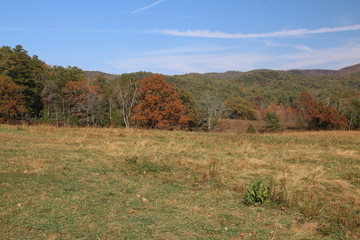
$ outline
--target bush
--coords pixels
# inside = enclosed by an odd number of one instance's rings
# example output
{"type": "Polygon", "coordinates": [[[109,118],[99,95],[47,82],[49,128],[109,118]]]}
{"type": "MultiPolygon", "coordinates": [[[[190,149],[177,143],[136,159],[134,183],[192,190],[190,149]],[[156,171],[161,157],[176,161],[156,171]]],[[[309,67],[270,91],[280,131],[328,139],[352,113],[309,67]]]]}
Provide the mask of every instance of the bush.
{"type": "Polygon", "coordinates": [[[247,127],[246,133],[253,134],[255,134],[257,132],[255,128],[252,124],[249,124],[248,129],[247,127]]]}
{"type": "Polygon", "coordinates": [[[245,204],[246,203],[251,205],[260,204],[266,202],[270,197],[270,191],[271,189],[269,180],[260,179],[256,179],[250,183],[247,189],[247,191],[244,197],[245,204]]]}

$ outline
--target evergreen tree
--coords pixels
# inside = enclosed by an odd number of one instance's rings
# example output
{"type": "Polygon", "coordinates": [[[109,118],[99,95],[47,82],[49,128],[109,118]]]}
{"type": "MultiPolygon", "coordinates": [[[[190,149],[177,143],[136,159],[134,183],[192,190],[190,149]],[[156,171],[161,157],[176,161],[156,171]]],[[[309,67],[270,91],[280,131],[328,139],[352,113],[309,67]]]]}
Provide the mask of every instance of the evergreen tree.
{"type": "Polygon", "coordinates": [[[21,45],[17,45],[15,48],[5,47],[0,48],[0,75],[4,75],[10,77],[17,85],[22,87],[23,91],[22,92],[24,99],[24,104],[26,108],[29,115],[27,117],[28,119],[34,117],[39,117],[43,106],[41,99],[41,93],[43,86],[44,81],[47,76],[46,66],[44,62],[40,61],[37,56],[30,57],[27,52],[21,45]]]}
{"type": "Polygon", "coordinates": [[[253,134],[255,134],[257,132],[255,128],[252,124],[249,124],[248,129],[247,127],[246,133],[253,134]]]}
{"type": "Polygon", "coordinates": [[[267,112],[264,117],[264,121],[266,121],[266,131],[271,132],[275,132],[283,130],[280,124],[280,119],[276,113],[272,112],[267,112]]]}

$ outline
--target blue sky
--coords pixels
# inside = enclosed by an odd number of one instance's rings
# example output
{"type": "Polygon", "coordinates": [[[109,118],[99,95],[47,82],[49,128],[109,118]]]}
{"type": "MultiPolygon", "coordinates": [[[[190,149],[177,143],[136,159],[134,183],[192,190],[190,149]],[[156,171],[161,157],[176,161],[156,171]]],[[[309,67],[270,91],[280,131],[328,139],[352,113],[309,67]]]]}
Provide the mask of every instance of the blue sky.
{"type": "Polygon", "coordinates": [[[283,70],[292,69],[336,69],[355,64],[360,63],[360,0],[354,0],[134,0],[57,0],[11,0],[1,2],[0,27],[0,46],[14,46],[20,44],[32,55],[37,55],[49,65],[76,66],[85,70],[95,70],[118,74],[139,71],[148,71],[167,74],[180,74],[192,72],[223,72],[231,70],[244,71],[263,68],[283,70]]]}

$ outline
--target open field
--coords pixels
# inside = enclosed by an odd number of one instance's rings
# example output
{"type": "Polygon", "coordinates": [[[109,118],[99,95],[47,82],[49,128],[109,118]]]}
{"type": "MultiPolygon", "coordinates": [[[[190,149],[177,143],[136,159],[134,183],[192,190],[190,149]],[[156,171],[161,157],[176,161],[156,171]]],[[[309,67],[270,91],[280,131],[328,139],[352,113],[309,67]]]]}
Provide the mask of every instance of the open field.
{"type": "MultiPolygon", "coordinates": [[[[265,121],[253,120],[249,120],[229,119],[221,119],[220,122],[220,130],[221,132],[232,133],[242,134],[246,133],[247,129],[251,123],[253,125],[257,132],[260,132],[265,131],[266,126],[266,122],[265,121]]],[[[282,122],[281,125],[284,128],[293,128],[293,130],[296,126],[296,122],[282,122]]]]}
{"type": "Polygon", "coordinates": [[[244,134],[185,132],[171,131],[151,131],[132,129],[57,128],[50,126],[18,126],[0,125],[0,239],[299,239],[360,239],[360,132],[314,132],[248,135],[244,134]],[[273,180],[271,201],[259,206],[249,206],[243,203],[243,196],[249,183],[259,177],[273,180]]]}

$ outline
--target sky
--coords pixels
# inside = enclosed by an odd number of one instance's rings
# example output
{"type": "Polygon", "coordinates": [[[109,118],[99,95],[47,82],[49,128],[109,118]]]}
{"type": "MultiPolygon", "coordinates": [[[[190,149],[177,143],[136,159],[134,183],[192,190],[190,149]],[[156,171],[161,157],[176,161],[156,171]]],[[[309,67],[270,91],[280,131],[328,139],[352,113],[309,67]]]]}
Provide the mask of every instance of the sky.
{"type": "Polygon", "coordinates": [[[264,68],[277,70],[300,69],[337,69],[360,63],[360,0],[354,0],[133,0],[6,0],[1,2],[0,27],[0,47],[22,45],[30,55],[35,55],[50,65],[65,66],[76,66],[82,69],[118,74],[143,71],[173,75],[193,72],[202,73],[210,72],[245,71],[264,68]]]}

